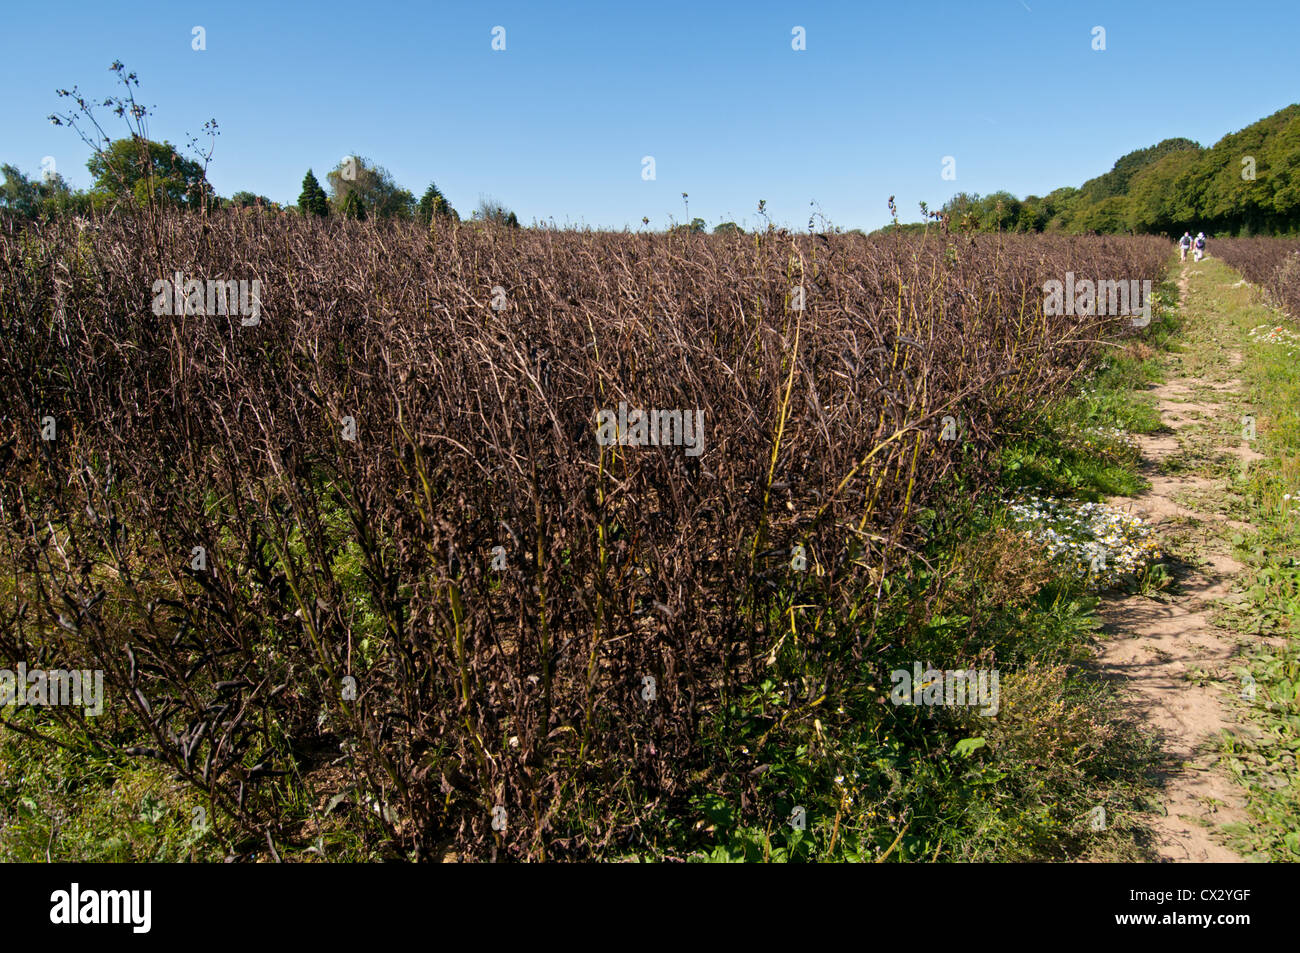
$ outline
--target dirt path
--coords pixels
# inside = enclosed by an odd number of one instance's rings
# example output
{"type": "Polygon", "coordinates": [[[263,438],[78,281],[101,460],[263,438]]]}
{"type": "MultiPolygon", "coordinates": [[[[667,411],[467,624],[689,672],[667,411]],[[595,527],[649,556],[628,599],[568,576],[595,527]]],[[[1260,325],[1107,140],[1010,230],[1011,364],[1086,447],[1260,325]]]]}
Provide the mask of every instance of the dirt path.
{"type": "MultiPolygon", "coordinates": [[[[1224,534],[1242,526],[1221,513],[1217,502],[1232,494],[1230,454],[1247,463],[1258,458],[1243,439],[1233,397],[1240,388],[1234,369],[1241,363],[1241,353],[1228,351],[1217,375],[1188,377],[1176,366],[1168,382],[1153,389],[1166,429],[1139,438],[1149,489],[1134,499],[1120,498],[1109,502],[1127,506],[1150,521],[1162,538],[1162,550],[1171,557],[1174,585],[1154,596],[1136,595],[1108,602],[1101,611],[1107,635],[1097,662],[1103,674],[1123,681],[1143,721],[1162,739],[1166,758],[1160,769],[1165,813],[1151,819],[1157,855],[1164,861],[1221,862],[1242,860],[1215,836],[1216,827],[1245,819],[1239,787],[1219,770],[1216,740],[1223,731],[1246,731],[1233,716],[1229,693],[1238,690],[1231,661],[1238,649],[1238,637],[1217,627],[1211,618],[1216,605],[1233,601],[1232,580],[1244,567],[1230,556],[1224,534]]],[[[1184,304],[1193,266],[1184,266],[1178,281],[1184,304]]]]}

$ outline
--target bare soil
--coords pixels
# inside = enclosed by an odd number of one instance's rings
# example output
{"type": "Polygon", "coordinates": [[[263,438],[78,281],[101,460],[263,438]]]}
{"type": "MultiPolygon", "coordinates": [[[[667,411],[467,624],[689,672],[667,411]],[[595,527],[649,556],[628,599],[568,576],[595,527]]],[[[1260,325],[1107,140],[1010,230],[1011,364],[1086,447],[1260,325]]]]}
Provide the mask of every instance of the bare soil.
{"type": "MultiPolygon", "coordinates": [[[[1135,498],[1110,501],[1127,505],[1154,525],[1171,560],[1174,585],[1155,596],[1135,595],[1110,601],[1101,609],[1107,638],[1096,661],[1102,673],[1122,682],[1140,717],[1161,740],[1166,757],[1158,769],[1164,812],[1150,820],[1158,859],[1170,862],[1235,862],[1243,859],[1223,844],[1216,828],[1245,819],[1239,787],[1218,766],[1217,740],[1224,731],[1247,732],[1233,715],[1232,700],[1226,696],[1238,687],[1231,670],[1240,638],[1216,626],[1212,617],[1217,606],[1233,601],[1233,580],[1245,568],[1230,555],[1223,529],[1242,526],[1208,505],[1234,493],[1228,476],[1206,476],[1189,469],[1161,465],[1192,447],[1204,458],[1230,454],[1247,463],[1259,457],[1244,440],[1234,438],[1232,395],[1241,388],[1232,370],[1240,364],[1240,354],[1228,354],[1227,379],[1213,382],[1178,376],[1153,389],[1166,429],[1139,438],[1149,489],[1135,498]]],[[[1189,270],[1184,267],[1179,284],[1185,300],[1189,270]]]]}

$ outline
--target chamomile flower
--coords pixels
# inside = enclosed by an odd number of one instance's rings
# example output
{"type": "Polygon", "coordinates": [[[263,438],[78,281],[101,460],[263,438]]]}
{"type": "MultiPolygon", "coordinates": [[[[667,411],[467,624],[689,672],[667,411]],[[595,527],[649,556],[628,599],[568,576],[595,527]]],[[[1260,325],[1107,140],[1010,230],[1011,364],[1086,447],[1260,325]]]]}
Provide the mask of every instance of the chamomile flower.
{"type": "Polygon", "coordinates": [[[1051,558],[1094,588],[1103,589],[1126,577],[1138,573],[1162,556],[1153,531],[1140,517],[1105,504],[1026,496],[1005,502],[1015,528],[1044,546],[1051,558]]]}

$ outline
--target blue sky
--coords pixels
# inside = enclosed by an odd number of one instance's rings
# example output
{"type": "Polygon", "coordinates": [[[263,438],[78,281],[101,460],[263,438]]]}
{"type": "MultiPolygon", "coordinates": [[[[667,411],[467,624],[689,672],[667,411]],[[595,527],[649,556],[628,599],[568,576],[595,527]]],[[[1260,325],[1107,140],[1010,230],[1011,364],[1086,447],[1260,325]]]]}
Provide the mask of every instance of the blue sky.
{"type": "Polygon", "coordinates": [[[776,223],[805,228],[814,200],[831,223],[871,229],[888,222],[887,198],[895,194],[903,220],[916,220],[919,199],[937,207],[956,191],[1042,193],[1101,174],[1122,154],[1175,135],[1208,144],[1300,98],[1300,4],[1287,0],[1248,3],[1048,0],[862,0],[840,3],[697,2],[557,3],[320,2],[311,4],[62,1],[10,5],[0,39],[0,159],[36,175],[46,155],[74,186],[88,186],[87,151],[71,131],[52,126],[45,117],[64,106],[53,90],[74,85],[102,98],[114,89],[108,65],[117,58],[140,75],[143,101],[156,107],[150,133],[182,146],[212,116],[222,128],[209,176],[220,195],[244,189],[294,203],[308,166],[321,178],[347,153],[371,156],[418,197],[432,180],[464,214],[490,193],[523,220],[635,229],[646,215],[656,229],[687,218],[680,193],[689,192],[690,216],[753,225],[760,198],[776,223]],[[505,26],[506,51],[492,51],[492,27],[505,26]],[[941,179],[943,156],[955,157],[956,181],[941,179]],[[1105,27],[1106,51],[1092,50],[1092,27],[1105,27]],[[807,50],[791,49],[793,27],[805,28],[807,50]],[[642,180],[642,156],[654,156],[656,179],[642,180]],[[192,50],[193,26],[206,30],[206,51],[192,50]]]}

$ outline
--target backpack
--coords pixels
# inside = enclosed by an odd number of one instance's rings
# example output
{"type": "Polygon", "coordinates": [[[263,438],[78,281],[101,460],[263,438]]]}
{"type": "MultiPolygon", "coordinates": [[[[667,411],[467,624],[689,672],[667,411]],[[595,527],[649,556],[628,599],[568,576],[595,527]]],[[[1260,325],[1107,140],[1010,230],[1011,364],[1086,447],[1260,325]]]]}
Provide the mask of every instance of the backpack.
{"type": "Polygon", "coordinates": [[[1195,246],[1200,249],[1204,248],[1205,244],[1205,239],[1202,237],[1198,237],[1195,241],[1195,246]]]}

